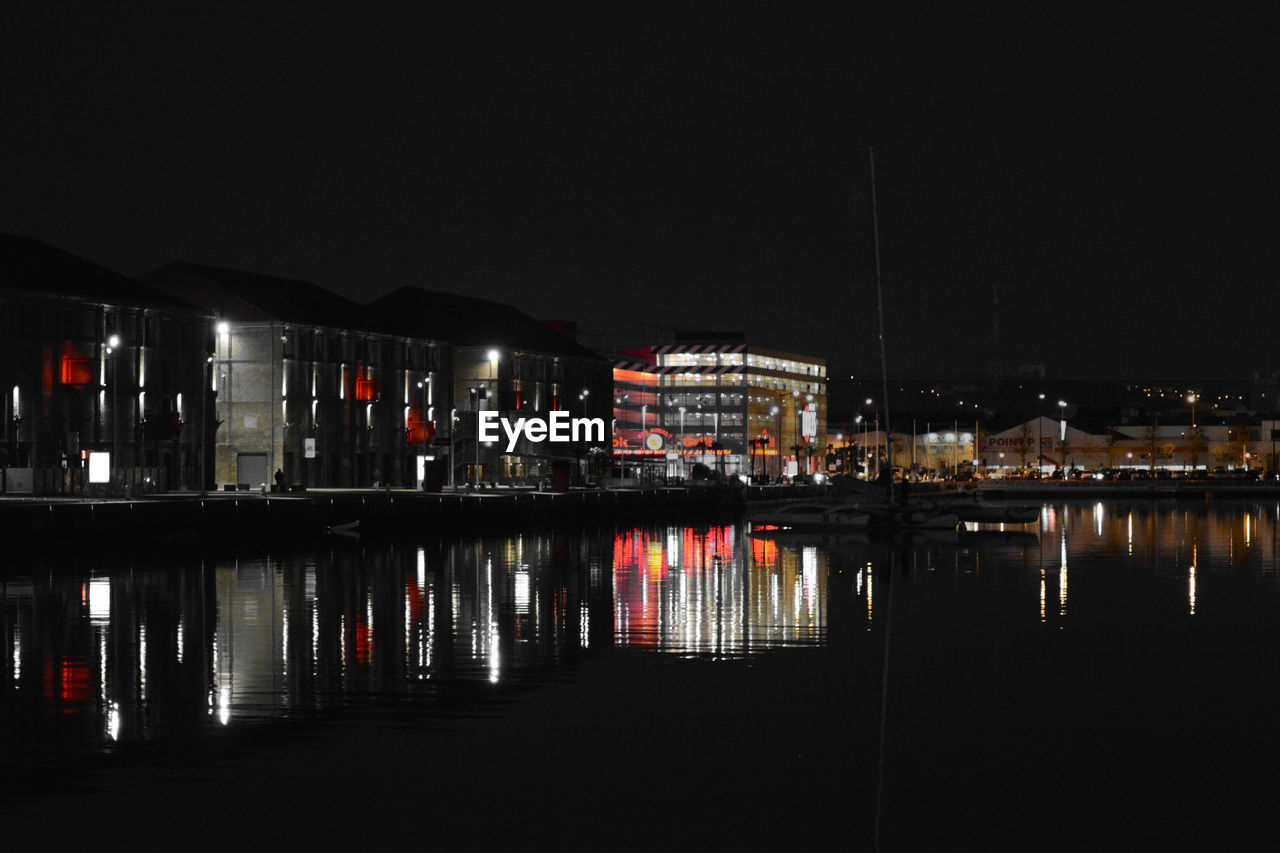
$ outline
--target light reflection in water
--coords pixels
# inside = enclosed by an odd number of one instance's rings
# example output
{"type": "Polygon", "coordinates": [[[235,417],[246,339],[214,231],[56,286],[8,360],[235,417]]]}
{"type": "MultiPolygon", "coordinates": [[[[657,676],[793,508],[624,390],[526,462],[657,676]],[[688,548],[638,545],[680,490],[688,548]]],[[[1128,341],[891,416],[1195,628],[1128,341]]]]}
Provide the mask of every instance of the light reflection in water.
{"type": "Polygon", "coordinates": [[[1042,623],[1046,621],[1046,591],[1045,570],[1042,566],[1040,570],[1040,588],[1039,592],[1040,598],[1040,620],[1042,623]]]}
{"type": "Polygon", "coordinates": [[[1067,539],[1065,527],[1064,526],[1060,542],[1060,559],[1059,592],[1060,605],[1059,616],[1065,616],[1067,604],[1067,590],[1068,574],[1067,539]]]}
{"type": "MultiPolygon", "coordinates": [[[[706,527],[636,527],[601,535],[527,534],[400,548],[327,545],[317,552],[146,566],[67,568],[36,584],[24,577],[4,579],[0,600],[8,677],[0,680],[7,708],[26,707],[52,717],[83,720],[86,739],[114,743],[147,738],[194,716],[219,728],[266,716],[322,711],[384,695],[434,696],[459,681],[500,686],[532,678],[540,666],[620,647],[717,659],[747,656],[782,647],[826,644],[836,583],[855,609],[837,610],[872,631],[877,581],[886,578],[883,546],[751,536],[735,524],[706,527]]],[[[1065,624],[1071,568],[1073,631],[1105,597],[1089,593],[1126,563],[1152,579],[1176,578],[1177,613],[1197,614],[1200,591],[1219,601],[1215,579],[1224,565],[1274,569],[1275,516],[1252,507],[1088,504],[1051,506],[1040,524],[1009,531],[1008,537],[1038,537],[1037,528],[1051,530],[1059,544],[1058,609],[1049,608],[1045,560],[1034,564],[1038,538],[1027,548],[981,552],[982,575],[1016,580],[1020,610],[1040,568],[1040,620],[1065,624]],[[1245,549],[1233,546],[1243,529],[1245,549]]],[[[979,557],[962,538],[990,534],[994,527],[966,531],[957,545],[893,545],[923,574],[975,572],[979,557]]]]}
{"type": "Polygon", "coordinates": [[[1192,561],[1189,572],[1189,587],[1188,591],[1189,611],[1189,615],[1195,615],[1196,597],[1196,566],[1198,559],[1197,546],[1193,543],[1192,550],[1192,561]]]}

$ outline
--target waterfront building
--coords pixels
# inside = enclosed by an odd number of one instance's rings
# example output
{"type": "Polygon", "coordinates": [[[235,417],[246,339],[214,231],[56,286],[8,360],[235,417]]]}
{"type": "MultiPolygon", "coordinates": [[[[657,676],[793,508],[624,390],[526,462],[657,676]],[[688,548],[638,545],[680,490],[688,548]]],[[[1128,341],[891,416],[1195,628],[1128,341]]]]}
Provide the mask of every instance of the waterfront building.
{"type": "Polygon", "coordinates": [[[258,489],[275,484],[275,472],[281,472],[284,486],[324,487],[417,486],[425,479],[439,482],[448,450],[448,430],[437,430],[438,412],[449,405],[452,363],[452,348],[440,341],[374,328],[363,307],[313,283],[197,264],[172,263],[144,276],[145,281],[172,294],[181,294],[217,316],[210,381],[216,395],[217,421],[213,485],[258,489]]]}
{"type": "Polygon", "coordinates": [[[514,307],[484,299],[405,286],[368,305],[369,321],[395,333],[448,340],[452,348],[452,391],[442,398],[440,419],[454,424],[451,483],[477,483],[537,484],[549,480],[557,468],[580,477],[603,473],[608,457],[610,371],[608,361],[514,307]],[[513,422],[520,418],[548,418],[552,411],[567,411],[572,418],[600,418],[604,433],[569,442],[533,441],[522,435],[510,450],[507,439],[482,443],[477,427],[480,412],[492,412],[513,422]]]}
{"type": "Polygon", "coordinates": [[[1041,417],[980,436],[981,464],[995,471],[1039,467],[1045,474],[1057,469],[1151,468],[1176,470],[1222,469],[1276,469],[1275,455],[1280,444],[1280,420],[1239,418],[1234,423],[1160,424],[1156,419],[1144,424],[1127,423],[1099,431],[1077,429],[1064,420],[1041,417]]]}
{"type": "Polygon", "coordinates": [[[667,476],[685,477],[693,464],[702,463],[726,475],[790,477],[821,472],[826,451],[827,369],[823,358],[741,342],[712,339],[671,343],[640,350],[623,351],[614,368],[614,458],[621,460],[661,460],[667,476]]]}
{"type": "Polygon", "coordinates": [[[85,491],[89,487],[133,494],[147,491],[198,488],[202,439],[201,420],[206,417],[204,366],[212,341],[210,316],[182,300],[31,238],[0,234],[0,414],[0,490],[10,494],[53,494],[85,491]],[[95,483],[88,482],[91,460],[95,483]]]}

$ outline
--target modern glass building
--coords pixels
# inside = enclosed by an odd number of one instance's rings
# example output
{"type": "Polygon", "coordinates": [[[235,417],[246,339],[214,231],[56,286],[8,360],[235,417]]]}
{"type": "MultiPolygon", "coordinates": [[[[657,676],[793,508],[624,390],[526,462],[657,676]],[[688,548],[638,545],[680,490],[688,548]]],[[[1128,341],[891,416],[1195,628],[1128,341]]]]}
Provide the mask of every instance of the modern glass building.
{"type": "Polygon", "coordinates": [[[827,370],[824,358],[748,344],[705,341],[675,343],[626,352],[629,357],[614,363],[614,457],[622,466],[659,469],[669,477],[686,477],[694,464],[702,463],[727,475],[753,475],[771,479],[817,473],[824,455],[827,408],[827,370]]]}

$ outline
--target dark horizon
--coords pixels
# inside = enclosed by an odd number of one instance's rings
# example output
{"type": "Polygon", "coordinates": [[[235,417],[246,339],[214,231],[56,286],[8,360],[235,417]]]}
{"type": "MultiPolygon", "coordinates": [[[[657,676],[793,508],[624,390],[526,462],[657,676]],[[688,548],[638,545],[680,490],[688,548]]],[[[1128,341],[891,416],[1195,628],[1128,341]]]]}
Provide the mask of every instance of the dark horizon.
{"type": "Polygon", "coordinates": [[[642,322],[743,329],[760,342],[827,354],[835,375],[878,374],[867,147],[876,146],[890,372],[921,379],[946,371],[984,377],[994,356],[1009,370],[1042,362],[1050,376],[1086,378],[1169,375],[1188,381],[1267,374],[1280,368],[1268,345],[1280,298],[1276,293],[1274,170],[1260,125],[1275,77],[1263,26],[1247,17],[1112,9],[1092,20],[1079,10],[951,9],[908,21],[840,7],[752,13],[648,5],[645,9],[426,9],[373,21],[231,4],[214,19],[88,7],[72,18],[40,6],[25,7],[3,37],[7,114],[16,117],[3,144],[8,170],[0,230],[27,234],[133,276],[178,259],[308,280],[364,302],[409,284],[507,302],[538,318],[575,320],[581,333],[635,338],[642,322]]]}

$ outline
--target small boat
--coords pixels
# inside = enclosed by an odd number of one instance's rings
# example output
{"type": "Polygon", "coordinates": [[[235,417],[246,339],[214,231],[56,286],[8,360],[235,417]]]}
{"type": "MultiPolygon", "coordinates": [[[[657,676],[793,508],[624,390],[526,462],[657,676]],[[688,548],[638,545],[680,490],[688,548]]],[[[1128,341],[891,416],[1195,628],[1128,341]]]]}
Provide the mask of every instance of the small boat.
{"type": "Polygon", "coordinates": [[[328,526],[325,532],[329,535],[342,536],[354,538],[359,538],[360,534],[360,520],[351,522],[328,526]]]}
{"type": "Polygon", "coordinates": [[[752,525],[769,526],[794,530],[844,530],[866,527],[871,516],[859,507],[846,504],[799,503],[782,507],[755,512],[748,518],[752,525]]]}
{"type": "Polygon", "coordinates": [[[859,508],[870,515],[869,526],[896,529],[909,529],[956,530],[959,522],[957,515],[943,508],[920,505],[902,506],[884,503],[885,504],[859,504],[859,508]]]}

